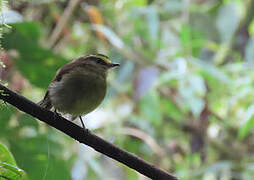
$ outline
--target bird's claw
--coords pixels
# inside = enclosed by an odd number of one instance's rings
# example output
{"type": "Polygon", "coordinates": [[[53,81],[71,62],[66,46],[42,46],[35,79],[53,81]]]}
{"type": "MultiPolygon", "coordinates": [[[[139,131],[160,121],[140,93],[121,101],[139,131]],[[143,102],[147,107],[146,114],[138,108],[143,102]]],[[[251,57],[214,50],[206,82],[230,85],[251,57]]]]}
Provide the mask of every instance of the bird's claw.
{"type": "Polygon", "coordinates": [[[89,132],[91,131],[87,128],[83,128],[84,132],[87,134],[91,133],[89,132]]]}
{"type": "Polygon", "coordinates": [[[55,108],[54,113],[55,118],[60,117],[62,117],[60,113],[59,114],[55,108]]]}

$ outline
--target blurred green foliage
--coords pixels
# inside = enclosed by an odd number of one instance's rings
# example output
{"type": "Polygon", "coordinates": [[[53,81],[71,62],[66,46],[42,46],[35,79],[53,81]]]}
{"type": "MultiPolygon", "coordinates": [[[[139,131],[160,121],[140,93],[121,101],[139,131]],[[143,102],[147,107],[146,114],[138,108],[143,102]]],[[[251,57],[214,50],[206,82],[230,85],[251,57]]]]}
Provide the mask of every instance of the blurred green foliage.
{"type": "Polygon", "coordinates": [[[18,67],[21,72],[30,82],[39,87],[47,88],[48,82],[52,80],[52,78],[59,67],[60,67],[67,62],[64,58],[54,54],[53,52],[42,47],[38,44],[38,40],[40,36],[40,28],[38,24],[34,23],[25,22],[20,24],[13,24],[10,32],[5,34],[5,36],[2,42],[3,47],[7,50],[14,49],[18,51],[20,56],[18,58],[14,58],[15,65],[18,67]],[[41,68],[35,68],[37,67],[43,67],[41,68]]]}
{"type": "Polygon", "coordinates": [[[16,167],[17,166],[12,154],[10,152],[3,144],[0,144],[0,178],[7,179],[19,180],[26,179],[26,176],[24,171],[16,167]]]}
{"type": "MultiPolygon", "coordinates": [[[[105,53],[115,62],[120,62],[122,67],[109,73],[109,87],[107,97],[98,110],[86,116],[86,124],[91,130],[117,145],[174,174],[183,180],[196,179],[213,180],[217,179],[230,180],[240,179],[251,180],[254,176],[254,160],[252,156],[254,149],[253,136],[254,120],[254,96],[252,96],[254,80],[254,39],[253,35],[254,19],[254,0],[243,1],[235,0],[228,1],[214,0],[133,0],[129,1],[117,0],[85,1],[79,2],[69,16],[64,13],[75,1],[59,1],[43,0],[33,1],[9,0],[9,11],[2,11],[2,15],[12,28],[6,28],[2,25],[3,32],[1,58],[1,64],[5,64],[5,68],[0,67],[0,77],[2,82],[8,82],[8,86],[34,101],[39,101],[58,68],[67,62],[85,54],[98,53],[105,53]],[[68,21],[62,25],[64,19],[68,21]]],[[[0,108],[0,148],[0,157],[5,156],[0,162],[0,174],[16,172],[22,169],[21,178],[36,179],[123,179],[130,180],[143,179],[141,175],[84,146],[78,144],[68,137],[7,105],[2,104],[0,108]],[[7,163],[4,159],[9,159],[7,163]]]]}

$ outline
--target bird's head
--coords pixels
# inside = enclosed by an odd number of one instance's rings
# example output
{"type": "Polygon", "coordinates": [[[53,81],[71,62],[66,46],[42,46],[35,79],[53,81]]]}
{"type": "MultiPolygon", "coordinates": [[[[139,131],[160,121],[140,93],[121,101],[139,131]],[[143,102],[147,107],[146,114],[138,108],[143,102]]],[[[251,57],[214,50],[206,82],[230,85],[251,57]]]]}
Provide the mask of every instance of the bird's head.
{"type": "Polygon", "coordinates": [[[88,65],[97,69],[102,69],[106,70],[110,69],[114,67],[120,66],[120,64],[116,63],[112,63],[110,59],[106,56],[102,54],[90,54],[92,55],[88,55],[84,57],[83,62],[84,63],[87,65],[88,65]]]}

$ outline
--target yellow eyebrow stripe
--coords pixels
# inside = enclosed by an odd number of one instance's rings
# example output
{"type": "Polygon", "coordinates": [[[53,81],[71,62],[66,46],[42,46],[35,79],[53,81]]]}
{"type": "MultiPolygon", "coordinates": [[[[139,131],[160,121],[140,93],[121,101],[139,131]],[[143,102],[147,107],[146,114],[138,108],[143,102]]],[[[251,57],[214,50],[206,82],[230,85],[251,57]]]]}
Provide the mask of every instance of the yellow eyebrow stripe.
{"type": "Polygon", "coordinates": [[[102,60],[108,64],[112,63],[111,62],[111,61],[108,57],[104,55],[99,54],[97,55],[93,55],[94,57],[102,59],[102,60]]]}
{"type": "Polygon", "coordinates": [[[106,62],[108,64],[112,63],[110,62],[112,61],[108,58],[104,57],[99,57],[106,62]]]}

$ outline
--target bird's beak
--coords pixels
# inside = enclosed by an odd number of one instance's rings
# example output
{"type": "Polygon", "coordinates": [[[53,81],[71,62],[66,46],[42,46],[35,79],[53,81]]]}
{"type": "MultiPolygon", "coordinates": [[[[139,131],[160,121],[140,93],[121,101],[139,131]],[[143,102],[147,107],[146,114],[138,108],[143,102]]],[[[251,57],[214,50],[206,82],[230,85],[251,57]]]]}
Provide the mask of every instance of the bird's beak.
{"type": "Polygon", "coordinates": [[[117,63],[110,63],[109,62],[108,67],[111,68],[116,67],[121,65],[117,63]]]}

